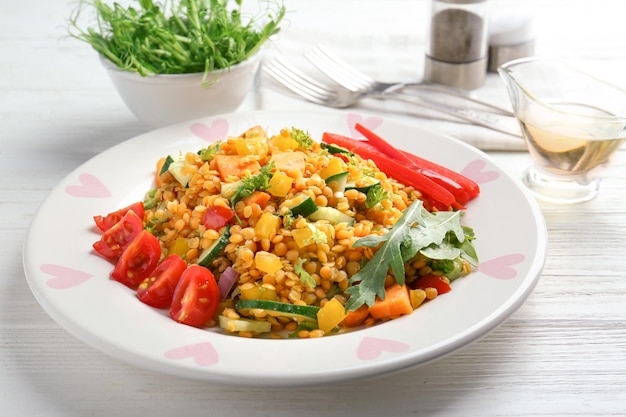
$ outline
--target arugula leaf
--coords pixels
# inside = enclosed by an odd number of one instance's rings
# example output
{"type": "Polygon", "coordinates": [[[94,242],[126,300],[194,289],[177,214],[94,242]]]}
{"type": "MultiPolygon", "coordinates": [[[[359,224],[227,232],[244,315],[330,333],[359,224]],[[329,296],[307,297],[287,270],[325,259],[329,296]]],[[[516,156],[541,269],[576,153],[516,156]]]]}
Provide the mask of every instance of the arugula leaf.
{"type": "Polygon", "coordinates": [[[269,189],[269,182],[273,175],[274,163],[273,161],[260,168],[257,174],[242,178],[241,183],[234,194],[230,199],[231,208],[232,206],[233,208],[238,201],[251,195],[255,190],[263,191],[269,189]]]}
{"type": "Polygon", "coordinates": [[[294,267],[294,272],[300,276],[300,281],[303,286],[308,286],[314,288],[316,285],[314,278],[303,268],[304,258],[300,258],[294,267]]]}
{"type": "MultiPolygon", "coordinates": [[[[466,241],[465,231],[460,222],[461,212],[456,211],[452,212],[445,211],[430,213],[423,206],[423,202],[418,200],[409,206],[398,221],[385,235],[377,236],[372,235],[361,238],[355,242],[354,247],[366,246],[371,247],[376,247],[380,246],[372,258],[359,272],[350,278],[351,286],[346,291],[350,296],[346,304],[346,311],[352,311],[364,304],[372,307],[377,296],[383,300],[385,296],[385,280],[390,269],[398,285],[404,285],[405,279],[405,262],[414,257],[418,252],[428,248],[432,253],[439,250],[441,254],[450,250],[450,242],[458,244],[466,241]]],[[[475,253],[471,251],[454,251],[455,259],[462,252],[471,258],[475,253]]]]}

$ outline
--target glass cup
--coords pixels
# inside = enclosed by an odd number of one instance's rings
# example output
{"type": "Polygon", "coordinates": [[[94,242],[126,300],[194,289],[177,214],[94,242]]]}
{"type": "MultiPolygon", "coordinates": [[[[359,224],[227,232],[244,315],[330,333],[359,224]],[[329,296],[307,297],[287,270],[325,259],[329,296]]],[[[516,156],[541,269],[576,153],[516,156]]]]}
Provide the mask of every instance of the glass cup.
{"type": "Polygon", "coordinates": [[[608,162],[610,157],[623,143],[626,137],[626,91],[587,74],[557,59],[533,57],[511,61],[499,67],[498,71],[505,82],[515,115],[519,122],[534,164],[523,173],[522,180],[538,198],[555,203],[577,203],[590,200],[598,195],[602,169],[608,162]]]}

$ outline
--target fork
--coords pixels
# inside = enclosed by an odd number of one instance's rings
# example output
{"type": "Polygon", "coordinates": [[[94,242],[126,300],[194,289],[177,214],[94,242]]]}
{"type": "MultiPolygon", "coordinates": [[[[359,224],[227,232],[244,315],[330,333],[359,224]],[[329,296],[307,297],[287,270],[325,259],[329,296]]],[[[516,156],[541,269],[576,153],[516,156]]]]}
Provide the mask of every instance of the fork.
{"type": "Polygon", "coordinates": [[[515,119],[505,116],[492,113],[460,108],[426,100],[422,97],[404,94],[399,92],[389,93],[383,93],[360,91],[355,92],[338,85],[333,87],[322,83],[299,70],[280,57],[276,57],[271,61],[264,63],[263,70],[280,84],[300,96],[313,103],[336,108],[347,108],[366,98],[372,98],[381,100],[388,99],[396,100],[429,109],[487,128],[514,136],[521,136],[515,119]]]}
{"type": "Polygon", "coordinates": [[[428,90],[446,94],[479,104],[504,115],[513,116],[512,111],[497,104],[472,96],[464,90],[431,83],[418,82],[396,82],[390,83],[377,81],[340,58],[323,45],[317,45],[316,47],[306,52],[305,56],[310,62],[331,79],[341,85],[345,88],[353,92],[362,91],[385,94],[399,91],[407,88],[428,90]]]}

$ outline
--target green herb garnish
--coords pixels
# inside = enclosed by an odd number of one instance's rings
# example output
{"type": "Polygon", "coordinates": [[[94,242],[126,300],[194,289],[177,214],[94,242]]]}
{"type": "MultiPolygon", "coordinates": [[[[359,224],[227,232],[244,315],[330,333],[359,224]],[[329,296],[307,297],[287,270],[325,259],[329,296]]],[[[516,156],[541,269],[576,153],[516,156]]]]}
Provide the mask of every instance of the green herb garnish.
{"type": "Polygon", "coordinates": [[[300,258],[294,267],[294,272],[300,277],[300,281],[303,286],[307,286],[313,288],[317,285],[313,277],[303,268],[304,258],[300,258]]]}
{"type": "Polygon", "coordinates": [[[265,15],[253,17],[247,23],[242,20],[242,0],[235,0],[237,7],[231,10],[228,6],[229,0],[192,0],[168,1],[138,0],[138,7],[123,7],[118,3],[110,5],[101,0],[81,0],[69,19],[69,30],[70,36],[90,44],[94,49],[121,69],[138,73],[144,76],[151,74],[166,74],[207,73],[214,70],[228,68],[247,59],[256,53],[267,39],[279,32],[279,25],[286,11],[284,6],[267,1],[268,5],[275,5],[274,10],[266,9],[265,15]],[[83,14],[87,7],[95,13],[95,26],[85,29],[81,26],[83,14]],[[257,23],[262,17],[265,23],[262,27],[257,23]]]}
{"type": "Polygon", "coordinates": [[[212,145],[207,146],[207,147],[200,150],[197,153],[203,161],[210,161],[219,150],[221,145],[221,141],[217,141],[212,145]]]}
{"type": "Polygon", "coordinates": [[[301,148],[306,149],[311,149],[313,145],[313,140],[308,132],[294,127],[293,126],[289,135],[298,143],[301,148]]]}
{"type": "Polygon", "coordinates": [[[389,232],[380,236],[366,236],[356,241],[353,246],[380,247],[369,262],[356,274],[349,279],[352,286],[345,291],[350,296],[346,304],[346,311],[352,311],[364,304],[370,306],[374,304],[376,296],[384,300],[385,295],[385,280],[390,269],[398,285],[404,285],[405,279],[405,271],[404,264],[419,252],[427,256],[439,252],[440,255],[454,247],[454,251],[447,254],[454,259],[459,255],[473,264],[477,264],[475,252],[471,242],[467,247],[466,230],[460,224],[461,211],[445,211],[430,213],[423,206],[422,201],[417,201],[410,205],[389,232]]]}
{"type": "Polygon", "coordinates": [[[234,194],[230,199],[231,207],[234,207],[237,202],[251,195],[255,190],[263,191],[269,188],[269,182],[273,175],[272,171],[275,165],[273,161],[260,168],[257,174],[242,178],[241,183],[234,194]]]}
{"type": "Polygon", "coordinates": [[[365,206],[367,209],[371,209],[379,203],[384,200],[389,199],[389,195],[387,191],[382,187],[380,183],[377,183],[369,189],[366,195],[365,206]]]}

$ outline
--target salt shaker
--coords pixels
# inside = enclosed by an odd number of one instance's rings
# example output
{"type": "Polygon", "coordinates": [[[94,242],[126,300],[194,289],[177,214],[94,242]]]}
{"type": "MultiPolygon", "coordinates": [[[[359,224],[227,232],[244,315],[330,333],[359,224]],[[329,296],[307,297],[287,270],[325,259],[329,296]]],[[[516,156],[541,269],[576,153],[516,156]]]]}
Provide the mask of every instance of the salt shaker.
{"type": "Polygon", "coordinates": [[[429,37],[426,49],[426,54],[424,74],[424,81],[470,90],[480,87],[484,84],[487,72],[488,58],[488,0],[432,0],[429,37]]]}
{"type": "Polygon", "coordinates": [[[535,30],[532,12],[528,10],[508,10],[493,11],[490,15],[488,40],[489,48],[489,57],[488,72],[497,72],[498,67],[511,60],[528,57],[534,55],[535,37],[535,30]]]}

